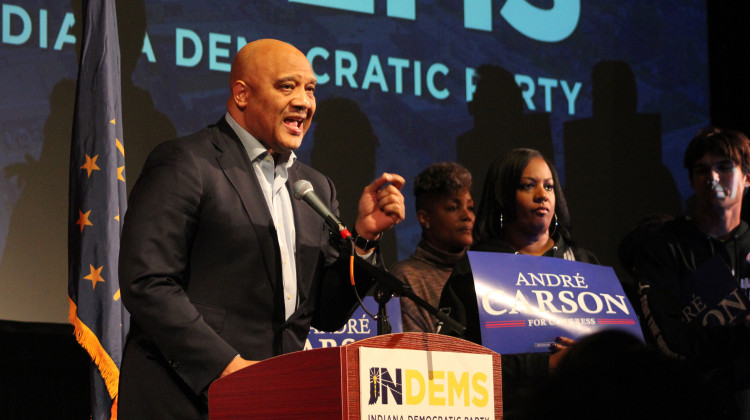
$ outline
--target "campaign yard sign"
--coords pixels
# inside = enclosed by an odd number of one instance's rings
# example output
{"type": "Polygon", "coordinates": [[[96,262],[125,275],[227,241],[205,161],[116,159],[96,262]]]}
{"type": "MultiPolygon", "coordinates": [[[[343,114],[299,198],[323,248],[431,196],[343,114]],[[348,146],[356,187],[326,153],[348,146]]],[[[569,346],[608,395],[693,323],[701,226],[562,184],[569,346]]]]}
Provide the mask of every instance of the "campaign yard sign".
{"type": "Polygon", "coordinates": [[[607,329],[617,329],[624,330],[643,340],[643,336],[634,310],[611,267],[590,264],[549,257],[470,251],[468,255],[474,278],[479,314],[482,345],[501,354],[536,352],[548,351],[556,336],[561,336],[578,339],[595,332],[607,329]]]}
{"type": "Polygon", "coordinates": [[[682,320],[687,323],[695,323],[701,325],[726,325],[743,321],[750,311],[750,302],[727,264],[719,252],[705,262],[683,280],[680,292],[680,298],[682,306],[682,320]]]}

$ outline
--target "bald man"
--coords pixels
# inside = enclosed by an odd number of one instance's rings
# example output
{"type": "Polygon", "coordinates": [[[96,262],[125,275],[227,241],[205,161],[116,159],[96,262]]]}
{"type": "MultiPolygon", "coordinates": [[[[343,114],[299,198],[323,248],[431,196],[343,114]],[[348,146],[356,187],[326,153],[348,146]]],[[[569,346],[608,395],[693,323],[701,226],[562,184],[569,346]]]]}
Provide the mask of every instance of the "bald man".
{"type": "MultiPolygon", "coordinates": [[[[122,236],[120,260],[120,280],[123,302],[131,314],[131,328],[126,342],[120,375],[119,412],[120,419],[207,419],[207,389],[214,380],[269,357],[302,349],[310,326],[328,331],[341,328],[358,302],[349,281],[347,255],[341,256],[329,244],[326,222],[304,203],[293,199],[292,187],[297,180],[308,180],[321,200],[337,215],[339,210],[334,187],[328,177],[297,161],[293,151],[299,147],[315,113],[316,78],[305,55],[290,44],[265,38],[248,44],[239,51],[232,65],[227,112],[218,123],[189,136],[162,143],[151,153],[131,193],[122,236]]],[[[380,233],[404,219],[403,178],[394,174],[384,174],[363,190],[354,229],[359,237],[357,253],[373,262],[380,233]]],[[[371,278],[356,274],[360,295],[372,286],[371,278]]]]}

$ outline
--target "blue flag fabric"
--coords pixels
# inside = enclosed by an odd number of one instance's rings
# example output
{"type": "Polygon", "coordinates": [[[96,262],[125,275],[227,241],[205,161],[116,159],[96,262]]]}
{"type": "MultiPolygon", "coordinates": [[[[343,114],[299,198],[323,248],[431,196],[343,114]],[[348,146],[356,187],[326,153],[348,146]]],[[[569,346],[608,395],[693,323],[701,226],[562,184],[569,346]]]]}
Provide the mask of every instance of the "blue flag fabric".
{"type": "Polygon", "coordinates": [[[115,0],[84,0],[83,32],[71,147],[69,182],[69,295],[70,305],[69,320],[74,326],[77,340],[92,358],[91,386],[92,419],[116,418],[116,406],[120,364],[123,346],[129,325],[129,316],[121,303],[118,278],[118,259],[122,217],[126,209],[126,187],[124,175],[124,150],[122,138],[120,59],[115,0]]]}

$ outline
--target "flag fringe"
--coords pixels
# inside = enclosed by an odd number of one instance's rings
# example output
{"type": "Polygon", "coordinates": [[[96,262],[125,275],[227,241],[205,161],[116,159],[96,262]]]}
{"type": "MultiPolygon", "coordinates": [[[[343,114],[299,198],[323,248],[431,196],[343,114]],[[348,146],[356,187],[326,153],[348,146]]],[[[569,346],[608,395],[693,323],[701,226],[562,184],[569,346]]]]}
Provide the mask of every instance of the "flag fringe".
{"type": "Polygon", "coordinates": [[[77,341],[88,353],[93,361],[97,366],[106,385],[109,394],[113,401],[116,401],[118,395],[119,379],[119,369],[106,351],[102,346],[98,338],[77,316],[77,306],[75,302],[69,298],[70,305],[69,314],[69,321],[74,327],[74,333],[77,341]]]}

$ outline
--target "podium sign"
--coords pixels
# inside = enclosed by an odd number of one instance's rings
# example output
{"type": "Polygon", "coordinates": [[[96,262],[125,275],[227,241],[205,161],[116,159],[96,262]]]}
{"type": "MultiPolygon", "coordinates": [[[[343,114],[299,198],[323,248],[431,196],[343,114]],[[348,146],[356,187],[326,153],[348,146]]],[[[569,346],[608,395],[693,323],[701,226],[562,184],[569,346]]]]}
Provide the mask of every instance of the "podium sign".
{"type": "Polygon", "coordinates": [[[479,314],[482,345],[502,354],[548,351],[550,345],[558,335],[576,339],[604,329],[623,329],[643,340],[643,336],[634,310],[611,267],[590,264],[557,258],[510,254],[469,251],[468,255],[474,278],[479,314]]]}
{"type": "Polygon", "coordinates": [[[484,419],[488,420],[495,419],[493,371],[493,357],[489,354],[480,354],[360,347],[359,352],[359,375],[361,419],[484,419]],[[391,417],[396,412],[398,416],[391,417]]]}

